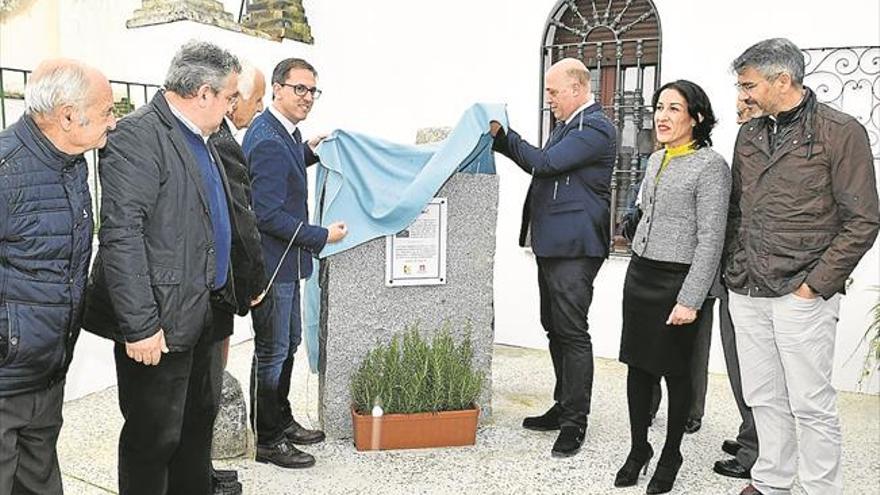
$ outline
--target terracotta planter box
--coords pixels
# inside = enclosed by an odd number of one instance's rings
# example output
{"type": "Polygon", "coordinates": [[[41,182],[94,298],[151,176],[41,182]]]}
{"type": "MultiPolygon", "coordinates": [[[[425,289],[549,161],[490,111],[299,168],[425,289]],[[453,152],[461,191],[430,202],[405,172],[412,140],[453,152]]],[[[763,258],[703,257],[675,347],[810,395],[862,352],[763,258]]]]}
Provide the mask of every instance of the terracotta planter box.
{"type": "Polygon", "coordinates": [[[476,440],[476,430],[479,408],[474,409],[433,413],[399,414],[392,414],[375,417],[371,415],[360,415],[352,409],[353,432],[356,449],[360,451],[373,450],[406,449],[474,445],[476,440]]]}

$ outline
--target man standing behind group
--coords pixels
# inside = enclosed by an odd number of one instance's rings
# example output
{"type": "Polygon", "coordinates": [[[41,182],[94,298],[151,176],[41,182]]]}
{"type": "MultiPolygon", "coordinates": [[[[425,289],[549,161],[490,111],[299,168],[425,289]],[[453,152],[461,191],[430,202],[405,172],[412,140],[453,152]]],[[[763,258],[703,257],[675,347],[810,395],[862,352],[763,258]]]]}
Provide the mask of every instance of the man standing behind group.
{"type": "Polygon", "coordinates": [[[312,259],[326,244],[340,241],[346,234],[345,224],[337,221],[326,228],[309,224],[306,166],[317,162],[314,150],[322,138],[315,138],[304,145],[297,125],[307,117],[320,92],[316,85],[317,72],[306,60],[292,58],[281,61],[275,68],[272,77],[273,104],[255,119],[246,134],[243,147],[251,174],[254,206],[262,241],[263,252],[267,270],[272,271],[281,263],[270,292],[271,304],[262,304],[254,309],[255,346],[251,388],[251,420],[257,436],[256,460],[288,468],[304,468],[314,465],[315,458],[293,446],[322,442],[326,436],[320,431],[307,429],[294,419],[288,397],[295,353],[301,340],[300,280],[309,277],[312,271],[312,259]]]}
{"type": "Polygon", "coordinates": [[[813,91],[803,85],[804,63],[803,53],[788,39],[767,39],[752,46],[733,62],[741,101],[765,115],[742,125],[737,139],[732,168],[733,187],[731,194],[724,277],[730,292],[730,310],[734,325],[745,403],[752,408],[759,439],[759,455],[751,471],[753,482],[742,494],[788,495],[798,469],[800,483],[809,495],[833,495],[842,493],[841,434],[834,387],[831,382],[840,299],[850,274],[875,240],[880,224],[874,167],[866,130],[853,118],[818,102],[813,91]]]}
{"type": "MultiPolygon", "coordinates": [[[[235,218],[235,228],[232,233],[231,260],[235,283],[236,308],[229,308],[241,316],[245,316],[252,306],[260,302],[258,298],[265,287],[268,280],[265,273],[265,266],[260,246],[260,238],[252,206],[252,196],[248,165],[241,147],[241,141],[256,113],[263,110],[262,100],[265,94],[265,79],[261,71],[249,64],[244,63],[238,79],[238,95],[234,106],[224,119],[217,132],[211,136],[210,141],[216,149],[228,180],[232,202],[231,209],[235,218]]],[[[229,337],[233,331],[233,313],[227,313],[215,323],[215,329],[223,340],[223,361],[225,366],[229,343],[229,337]]]]}
{"type": "Polygon", "coordinates": [[[587,319],[593,292],[593,281],[609,251],[610,201],[610,183],[616,151],[616,130],[593,97],[589,73],[583,63],[574,59],[563,59],[552,66],[545,75],[545,90],[548,103],[558,123],[543,148],[532,146],[513,130],[504,131],[497,122],[490,122],[490,132],[495,137],[494,149],[504,154],[533,177],[524,207],[520,244],[524,246],[529,231],[532,250],[537,260],[541,322],[547,333],[556,380],[553,406],[544,415],[524,418],[523,427],[538,431],[561,430],[551,452],[555,456],[571,456],[579,451],[584,438],[590,406],[593,371],[592,347],[587,319]]]}
{"type": "Polygon", "coordinates": [[[102,192],[100,243],[89,286],[84,328],[117,341],[114,347],[120,408],[125,421],[119,439],[118,484],[122,495],[205,494],[211,491],[210,458],[213,421],[217,411],[216,394],[222,375],[221,350],[212,325],[212,303],[234,301],[230,268],[231,231],[235,226],[231,218],[225,176],[208,137],[217,130],[236,99],[239,62],[234,56],[213,44],[193,41],[184,45],[172,59],[163,89],[150,102],[122,120],[99,161],[102,192]]]}
{"type": "MultiPolygon", "coordinates": [[[[741,421],[735,440],[724,440],[721,449],[732,457],[714,462],[713,472],[729,477],[747,479],[751,477],[751,469],[758,455],[758,439],[752,412],[745,402],[743,396],[740,365],[736,347],[735,330],[730,316],[728,292],[719,279],[710,291],[717,294],[720,300],[719,315],[719,329],[728,377],[732,392],[741,417],[741,421]]],[[[742,99],[736,98],[736,123],[740,125],[748,123],[751,119],[760,117],[760,110],[747,105],[742,99]]]]}
{"type": "Polygon", "coordinates": [[[0,252],[4,253],[0,265],[0,495],[25,493],[62,494],[62,485],[55,447],[61,426],[64,379],[79,332],[83,297],[90,259],[93,227],[91,199],[87,182],[88,171],[83,152],[105,146],[108,132],[115,127],[112,92],[108,81],[99,71],[69,59],[45,61],[32,73],[25,90],[25,116],[0,134],[0,252]]]}
{"type": "Polygon", "coordinates": [[[264,73],[249,63],[242,63],[242,71],[239,77],[238,89],[239,93],[234,109],[224,120],[225,125],[236,141],[241,145],[247,130],[256,115],[263,111],[263,100],[266,89],[266,82],[264,73]]]}
{"type": "MultiPolygon", "coordinates": [[[[248,166],[240,146],[240,141],[256,113],[263,110],[262,100],[265,93],[265,79],[262,73],[250,64],[242,63],[242,70],[238,77],[238,96],[233,109],[227,114],[218,131],[212,135],[209,141],[215,147],[227,177],[232,202],[231,211],[234,218],[232,234],[231,257],[232,272],[234,276],[235,307],[217,303],[213,307],[213,325],[216,339],[222,342],[222,365],[226,367],[230,338],[234,330],[234,315],[246,316],[253,306],[261,302],[260,297],[267,281],[255,216],[251,204],[251,190],[248,166]]],[[[236,470],[212,470],[213,495],[237,495],[243,492],[236,470]]],[[[222,393],[218,387],[217,394],[222,393]]],[[[216,399],[220,403],[219,394],[216,399]]]]}

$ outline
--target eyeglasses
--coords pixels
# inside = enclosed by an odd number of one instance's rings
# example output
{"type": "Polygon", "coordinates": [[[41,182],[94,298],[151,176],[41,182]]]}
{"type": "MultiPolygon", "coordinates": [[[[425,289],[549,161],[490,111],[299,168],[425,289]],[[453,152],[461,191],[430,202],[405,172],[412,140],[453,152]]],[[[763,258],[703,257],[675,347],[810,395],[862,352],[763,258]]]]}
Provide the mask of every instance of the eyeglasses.
{"type": "Polygon", "coordinates": [[[292,88],[296,95],[301,97],[306,95],[306,93],[311,93],[314,100],[319,99],[322,93],[322,91],[316,87],[309,87],[305,85],[301,84],[296,84],[280,83],[280,85],[292,88]]]}
{"type": "MultiPolygon", "coordinates": [[[[734,84],[734,85],[738,92],[744,92],[751,96],[751,92],[753,91],[760,85],[761,81],[756,82],[738,82],[734,84]]],[[[782,73],[777,73],[765,78],[766,82],[771,83],[775,81],[782,73]]]]}
{"type": "Polygon", "coordinates": [[[748,82],[742,83],[738,82],[734,84],[734,85],[738,92],[744,92],[750,95],[753,90],[760,84],[753,82],[748,82]]]}

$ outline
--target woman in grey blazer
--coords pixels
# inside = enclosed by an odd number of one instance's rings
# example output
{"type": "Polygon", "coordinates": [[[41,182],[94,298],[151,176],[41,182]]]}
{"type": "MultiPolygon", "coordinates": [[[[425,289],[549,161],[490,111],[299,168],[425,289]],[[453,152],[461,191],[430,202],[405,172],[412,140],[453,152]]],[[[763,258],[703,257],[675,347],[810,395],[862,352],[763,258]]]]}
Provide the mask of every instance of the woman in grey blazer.
{"type": "Polygon", "coordinates": [[[627,394],[631,434],[631,450],[615,481],[615,486],[633,486],[653,455],[647,436],[653,387],[664,376],[667,385],[669,406],[666,441],[647,489],[648,494],[666,493],[671,490],[682,462],[680,447],[691,399],[690,365],[694,339],[702,315],[700,311],[715,276],[723,245],[730,186],[730,171],[724,159],[709,147],[711,131],[716,121],[708,98],[703,90],[692,82],[680,80],[663,85],[653,98],[656,139],[664,147],[650,156],[640,192],[642,214],[632,242],[633,255],[625,279],[623,306],[623,325],[620,360],[628,365],[627,394]]]}

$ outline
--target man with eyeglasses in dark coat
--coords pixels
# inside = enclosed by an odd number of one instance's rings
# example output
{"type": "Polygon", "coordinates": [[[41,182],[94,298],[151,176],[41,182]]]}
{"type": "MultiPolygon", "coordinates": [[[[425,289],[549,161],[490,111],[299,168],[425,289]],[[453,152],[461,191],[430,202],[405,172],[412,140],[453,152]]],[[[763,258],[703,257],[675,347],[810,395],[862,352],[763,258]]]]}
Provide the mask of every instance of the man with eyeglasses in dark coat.
{"type": "Polygon", "coordinates": [[[269,276],[275,275],[268,297],[272,298],[271,305],[262,304],[254,309],[255,344],[251,390],[251,419],[257,442],[256,460],[288,468],[305,468],[314,465],[315,458],[293,446],[319,443],[326,437],[322,431],[307,429],[295,420],[288,397],[295,354],[301,339],[300,281],[312,274],[312,260],[327,243],[339,242],[347,233],[344,222],[335,222],[326,228],[309,224],[306,166],[318,162],[314,151],[322,137],[315,138],[305,144],[297,125],[306,118],[321,91],[316,87],[317,73],[313,66],[303,59],[291,58],[282,61],[275,67],[272,77],[273,101],[269,108],[256,118],[246,133],[242,148],[250,168],[254,207],[261,236],[263,252],[269,276]]]}

